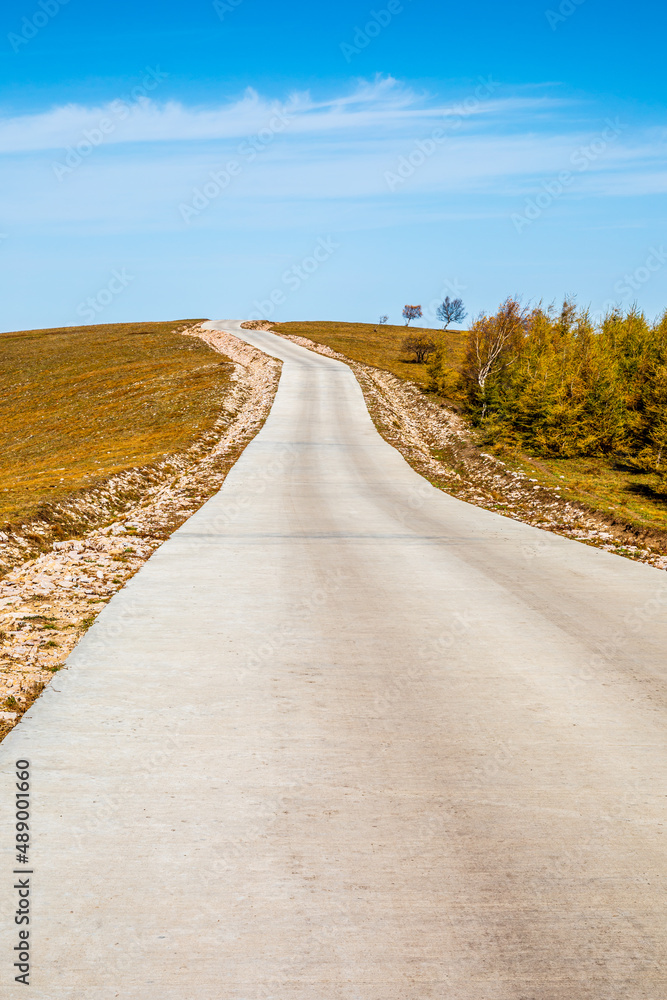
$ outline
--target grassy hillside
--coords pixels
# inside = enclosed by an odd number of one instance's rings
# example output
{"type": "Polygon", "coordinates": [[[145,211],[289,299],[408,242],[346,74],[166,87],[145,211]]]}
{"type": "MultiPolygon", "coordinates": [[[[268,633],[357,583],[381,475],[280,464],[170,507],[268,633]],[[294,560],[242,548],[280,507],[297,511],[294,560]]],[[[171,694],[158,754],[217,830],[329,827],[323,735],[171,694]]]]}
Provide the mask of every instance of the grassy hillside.
{"type": "Polygon", "coordinates": [[[655,475],[630,468],[611,458],[597,457],[582,457],[558,459],[524,455],[510,463],[546,486],[559,486],[563,497],[583,504],[637,530],[663,533],[667,544],[667,496],[655,475]]]}
{"type": "MultiPolygon", "coordinates": [[[[629,468],[611,458],[600,457],[582,458],[542,458],[517,449],[509,453],[501,448],[499,453],[509,466],[523,471],[537,482],[550,487],[560,487],[561,495],[641,532],[667,533],[667,498],[654,475],[629,468]]],[[[354,360],[387,370],[400,377],[414,381],[425,388],[429,385],[428,365],[417,365],[407,360],[400,347],[406,332],[405,326],[375,326],[368,324],[300,322],[274,324],[273,328],[281,333],[302,336],[331,348],[354,360]]],[[[447,348],[446,355],[449,366],[459,366],[465,351],[467,333],[430,331],[447,348]]],[[[484,448],[492,447],[492,442],[484,441],[484,448]]]]}
{"type": "Polygon", "coordinates": [[[290,322],[272,324],[276,330],[285,334],[305,337],[341,353],[354,360],[390,371],[402,378],[414,381],[424,386],[428,384],[427,365],[412,363],[401,349],[402,342],[408,332],[418,333],[423,332],[434,336],[436,340],[448,346],[452,358],[463,356],[466,334],[452,331],[423,330],[413,327],[383,325],[322,322],[290,322]]]}
{"type": "Polygon", "coordinates": [[[185,448],[214,424],[231,372],[231,364],[197,338],[183,337],[176,332],[198,321],[109,325],[0,334],[0,524],[28,520],[45,501],[60,499],[122,470],[150,463],[169,453],[185,448]]]}

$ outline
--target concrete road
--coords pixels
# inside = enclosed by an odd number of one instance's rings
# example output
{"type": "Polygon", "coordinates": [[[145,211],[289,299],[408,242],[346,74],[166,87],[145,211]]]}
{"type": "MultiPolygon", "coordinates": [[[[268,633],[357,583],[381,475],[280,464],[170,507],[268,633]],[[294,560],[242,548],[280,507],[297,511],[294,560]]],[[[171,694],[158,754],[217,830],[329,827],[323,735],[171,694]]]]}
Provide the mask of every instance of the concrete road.
{"type": "MultiPolygon", "coordinates": [[[[474,508],[431,488],[375,432],[350,369],[274,337],[219,323],[285,363],[272,416],[215,496],[170,539],[106,608],[45,695],[0,749],[2,807],[0,897],[5,918],[16,910],[12,817],[14,760],[29,757],[32,769],[32,997],[41,1000],[269,1000],[640,1000],[667,998],[665,903],[667,578],[660,572],[474,508]]],[[[0,977],[2,998],[27,995],[11,969],[18,928],[3,920],[0,977]]]]}

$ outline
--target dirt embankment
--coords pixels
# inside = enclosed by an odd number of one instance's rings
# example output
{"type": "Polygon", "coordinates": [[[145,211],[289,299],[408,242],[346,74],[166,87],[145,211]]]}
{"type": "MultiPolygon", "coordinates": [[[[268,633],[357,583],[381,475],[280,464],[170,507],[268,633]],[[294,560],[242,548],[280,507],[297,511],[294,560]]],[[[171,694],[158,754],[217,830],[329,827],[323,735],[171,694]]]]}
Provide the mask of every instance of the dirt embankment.
{"type": "MultiPolygon", "coordinates": [[[[495,457],[484,453],[476,446],[468,425],[446,405],[425,394],[419,386],[379,369],[354,361],[339,353],[304,338],[275,332],[279,335],[318,353],[344,361],[351,367],[359,381],[372,417],[379,431],[386,440],[400,451],[413,468],[441,489],[463,500],[527,523],[652,565],[660,569],[667,569],[667,541],[661,537],[641,532],[612,517],[608,519],[560,496],[557,489],[543,487],[526,475],[512,470],[495,457]]],[[[259,328],[272,329],[268,322],[259,328]]]]}
{"type": "Polygon", "coordinates": [[[221,412],[215,428],[184,453],[173,455],[154,465],[114,476],[106,484],[50,509],[48,520],[36,521],[9,535],[0,538],[0,561],[12,567],[0,583],[0,738],[4,737],[58,669],[104,605],[144,563],[155,549],[219,489],[233,463],[263,424],[271,408],[280,375],[280,364],[229,334],[205,331],[194,326],[183,335],[197,336],[235,363],[231,392],[221,401],[221,412]],[[62,541],[53,540],[64,533],[74,536],[62,541]]]}

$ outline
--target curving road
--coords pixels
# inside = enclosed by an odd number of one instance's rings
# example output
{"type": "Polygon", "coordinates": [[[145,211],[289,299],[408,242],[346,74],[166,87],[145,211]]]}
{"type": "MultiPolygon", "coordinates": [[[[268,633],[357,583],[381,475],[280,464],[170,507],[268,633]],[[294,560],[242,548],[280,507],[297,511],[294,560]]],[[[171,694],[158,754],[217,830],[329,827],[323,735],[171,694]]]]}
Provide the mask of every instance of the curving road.
{"type": "MultiPolygon", "coordinates": [[[[13,762],[21,756],[32,760],[34,865],[31,996],[36,1000],[270,1000],[660,1000],[667,995],[665,904],[667,789],[667,578],[660,572],[466,505],[429,486],[376,433],[351,370],[267,333],[246,331],[232,321],[215,324],[285,362],[270,419],[231,472],[222,490],[165,543],[102,613],[51,688],[1,747],[0,899],[5,917],[14,911],[12,832],[13,762]]],[[[24,996],[10,969],[16,929],[2,921],[1,996],[24,996]]]]}

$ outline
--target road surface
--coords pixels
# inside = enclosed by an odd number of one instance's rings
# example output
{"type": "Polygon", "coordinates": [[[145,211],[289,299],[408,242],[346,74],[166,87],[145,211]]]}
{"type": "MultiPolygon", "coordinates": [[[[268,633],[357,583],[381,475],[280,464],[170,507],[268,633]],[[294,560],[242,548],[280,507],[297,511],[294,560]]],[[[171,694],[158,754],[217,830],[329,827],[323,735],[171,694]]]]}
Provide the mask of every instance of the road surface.
{"type": "MultiPolygon", "coordinates": [[[[102,613],[47,692],[0,748],[2,915],[13,919],[13,762],[29,757],[32,771],[31,996],[36,1000],[492,1000],[660,1000],[667,996],[665,905],[667,577],[663,573],[465,504],[431,487],[375,432],[353,374],[345,365],[230,321],[217,324],[285,362],[269,421],[228,476],[222,490],[165,543],[102,613]]],[[[18,928],[2,920],[1,996],[27,996],[11,969],[18,928]]]]}

